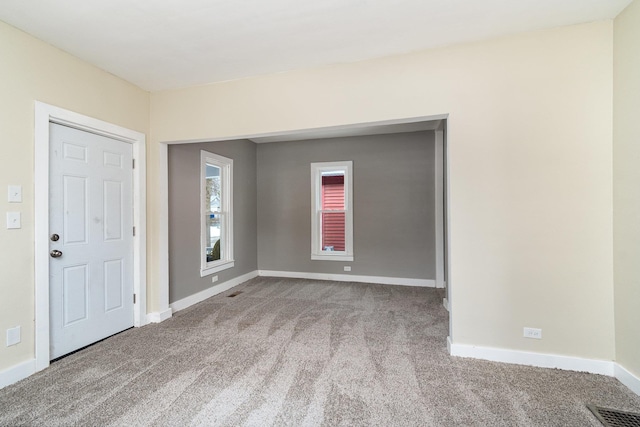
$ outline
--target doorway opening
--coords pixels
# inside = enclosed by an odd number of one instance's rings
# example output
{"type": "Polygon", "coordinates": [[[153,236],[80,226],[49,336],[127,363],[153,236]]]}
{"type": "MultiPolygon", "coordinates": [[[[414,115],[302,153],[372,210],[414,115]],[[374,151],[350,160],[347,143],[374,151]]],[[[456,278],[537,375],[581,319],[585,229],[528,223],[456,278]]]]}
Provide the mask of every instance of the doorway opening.
{"type": "MultiPolygon", "coordinates": [[[[447,170],[447,138],[446,129],[448,114],[433,116],[428,116],[346,125],[263,134],[246,135],[231,137],[190,140],[163,141],[157,146],[161,163],[159,179],[159,196],[163,210],[160,214],[160,222],[156,230],[159,234],[158,244],[165,254],[169,252],[168,234],[169,226],[168,202],[169,196],[168,162],[169,156],[169,145],[205,143],[240,140],[250,140],[256,143],[295,141],[341,137],[375,135],[410,132],[417,132],[425,130],[435,131],[440,143],[440,149],[437,155],[441,158],[440,166],[435,173],[439,174],[440,190],[434,203],[439,206],[441,213],[437,214],[440,239],[438,246],[440,252],[437,258],[439,266],[436,279],[437,287],[446,288],[445,306],[448,306],[450,322],[449,330],[451,335],[453,314],[451,308],[449,262],[448,228],[450,223],[447,219],[449,212],[446,208],[448,201],[447,170]]],[[[162,282],[159,290],[160,300],[160,310],[157,314],[159,321],[171,316],[171,307],[178,309],[184,308],[187,300],[191,301],[189,297],[170,303],[169,296],[169,260],[165,257],[159,260],[158,276],[162,282]]],[[[208,288],[200,294],[211,296],[208,288]]]]}

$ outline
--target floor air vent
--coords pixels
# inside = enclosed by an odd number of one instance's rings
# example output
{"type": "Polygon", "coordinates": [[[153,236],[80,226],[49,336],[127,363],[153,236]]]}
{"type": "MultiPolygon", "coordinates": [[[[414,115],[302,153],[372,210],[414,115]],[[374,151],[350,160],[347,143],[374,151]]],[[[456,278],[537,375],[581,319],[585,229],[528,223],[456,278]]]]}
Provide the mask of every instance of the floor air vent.
{"type": "Polygon", "coordinates": [[[586,405],[591,411],[605,427],[640,427],[640,414],[636,413],[626,412],[608,408],[604,408],[593,405],[586,405]]]}
{"type": "MultiPolygon", "coordinates": [[[[226,296],[232,298],[237,296],[243,292],[241,291],[237,291],[230,294],[226,296]]],[[[638,426],[640,427],[640,425],[638,426]]]]}

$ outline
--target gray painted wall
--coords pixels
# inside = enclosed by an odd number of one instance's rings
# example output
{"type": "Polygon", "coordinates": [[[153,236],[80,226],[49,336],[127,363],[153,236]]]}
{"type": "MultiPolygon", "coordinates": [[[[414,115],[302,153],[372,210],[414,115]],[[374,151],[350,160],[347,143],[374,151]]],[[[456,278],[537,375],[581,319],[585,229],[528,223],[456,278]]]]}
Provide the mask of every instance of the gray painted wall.
{"type": "Polygon", "coordinates": [[[233,199],[234,219],[234,249],[235,267],[214,274],[219,275],[219,282],[223,282],[253,271],[257,269],[256,181],[256,147],[253,142],[245,140],[195,144],[170,145],[168,153],[169,197],[169,299],[171,303],[211,287],[211,276],[200,277],[200,151],[204,150],[230,158],[234,160],[233,168],[234,172],[233,180],[234,192],[233,199]]]}
{"type": "Polygon", "coordinates": [[[435,279],[435,230],[434,203],[435,191],[434,168],[434,131],[411,133],[263,144],[257,145],[258,209],[258,268],[264,270],[348,274],[343,271],[343,265],[352,265],[352,275],[362,275],[426,279],[435,279]],[[311,216],[310,163],[315,162],[353,160],[354,206],[354,262],[314,261],[310,260],[311,216]]]}

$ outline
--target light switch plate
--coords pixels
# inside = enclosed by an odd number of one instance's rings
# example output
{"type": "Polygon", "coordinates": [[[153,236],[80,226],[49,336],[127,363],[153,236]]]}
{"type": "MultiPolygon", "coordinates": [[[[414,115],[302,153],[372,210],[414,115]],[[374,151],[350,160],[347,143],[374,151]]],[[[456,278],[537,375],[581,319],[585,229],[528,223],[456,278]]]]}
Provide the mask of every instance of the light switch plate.
{"type": "Polygon", "coordinates": [[[21,203],[22,201],[22,186],[18,185],[9,185],[8,188],[8,202],[13,203],[21,203]]]}
{"type": "Polygon", "coordinates": [[[7,229],[17,229],[21,228],[21,213],[19,212],[8,212],[6,213],[7,223],[7,229]]]}

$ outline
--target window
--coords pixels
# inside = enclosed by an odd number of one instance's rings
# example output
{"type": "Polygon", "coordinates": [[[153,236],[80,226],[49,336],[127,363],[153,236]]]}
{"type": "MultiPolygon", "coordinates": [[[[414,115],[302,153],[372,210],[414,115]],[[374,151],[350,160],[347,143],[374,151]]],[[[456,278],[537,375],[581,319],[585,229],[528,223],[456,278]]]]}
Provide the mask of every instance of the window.
{"type": "Polygon", "coordinates": [[[229,268],[234,267],[233,248],[233,231],[232,196],[233,160],[205,151],[201,151],[201,241],[201,277],[229,268]]]}
{"type": "Polygon", "coordinates": [[[341,162],[311,163],[312,220],[312,237],[311,260],[353,261],[353,221],[352,198],[352,162],[348,161],[341,162]]]}

